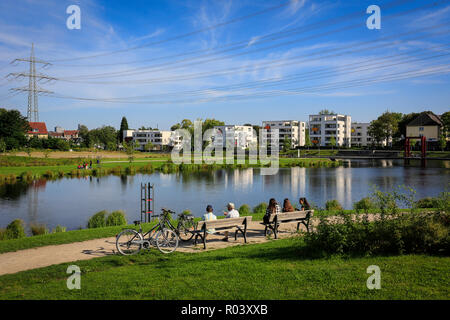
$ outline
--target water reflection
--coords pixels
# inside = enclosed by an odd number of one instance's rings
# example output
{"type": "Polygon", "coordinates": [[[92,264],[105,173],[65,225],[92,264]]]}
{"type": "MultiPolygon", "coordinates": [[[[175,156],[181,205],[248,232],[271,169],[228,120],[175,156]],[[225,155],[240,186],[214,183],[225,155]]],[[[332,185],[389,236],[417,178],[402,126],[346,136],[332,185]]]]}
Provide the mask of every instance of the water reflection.
{"type": "Polygon", "coordinates": [[[76,179],[64,179],[53,181],[37,181],[30,184],[22,183],[0,185],[0,227],[4,227],[15,218],[21,218],[28,223],[33,222],[46,223],[48,227],[52,228],[59,224],[72,229],[85,225],[90,216],[99,210],[125,210],[129,221],[139,218],[140,183],[149,182],[155,184],[155,208],[168,207],[178,212],[188,208],[197,216],[201,216],[207,204],[213,205],[217,214],[221,215],[227,202],[233,202],[238,206],[245,203],[254,206],[273,197],[282,202],[284,198],[290,198],[293,204],[297,203],[299,197],[304,196],[311,202],[323,207],[328,199],[336,199],[346,208],[351,208],[353,203],[370,194],[374,185],[383,190],[390,190],[399,185],[412,186],[417,192],[417,198],[437,195],[447,187],[449,170],[443,166],[423,168],[410,166],[404,168],[401,161],[390,160],[384,161],[365,160],[360,162],[352,161],[342,167],[334,168],[301,168],[297,167],[280,169],[278,175],[262,176],[259,169],[224,170],[169,174],[165,174],[157,172],[150,175],[87,177],[76,179]]]}

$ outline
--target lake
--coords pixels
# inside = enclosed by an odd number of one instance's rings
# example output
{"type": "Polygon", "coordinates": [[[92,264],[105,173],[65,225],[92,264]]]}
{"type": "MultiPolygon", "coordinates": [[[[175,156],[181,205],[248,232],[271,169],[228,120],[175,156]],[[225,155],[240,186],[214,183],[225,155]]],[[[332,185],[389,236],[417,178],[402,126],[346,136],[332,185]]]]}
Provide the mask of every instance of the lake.
{"type": "Polygon", "coordinates": [[[196,216],[202,216],[208,203],[212,205],[217,215],[223,214],[227,202],[233,202],[238,207],[245,203],[252,207],[273,197],[281,203],[286,197],[297,203],[299,197],[305,197],[314,204],[323,207],[327,200],[336,199],[347,209],[351,209],[354,202],[371,194],[373,185],[384,191],[388,191],[399,185],[405,185],[415,189],[417,199],[429,196],[436,196],[449,186],[450,161],[428,161],[427,168],[421,168],[419,163],[413,161],[410,166],[405,167],[402,160],[345,160],[344,166],[336,168],[303,168],[297,167],[280,169],[277,175],[269,176],[261,176],[259,169],[225,170],[204,173],[174,174],[166,174],[158,173],[129,176],[121,176],[89,177],[76,179],[66,178],[58,180],[42,180],[31,183],[20,183],[0,186],[0,227],[4,227],[16,218],[22,219],[28,224],[32,222],[43,223],[52,228],[59,224],[70,230],[86,226],[88,218],[100,210],[125,210],[129,222],[140,219],[140,184],[149,182],[155,185],[155,208],[158,213],[161,207],[166,207],[179,212],[187,208],[196,216]]]}

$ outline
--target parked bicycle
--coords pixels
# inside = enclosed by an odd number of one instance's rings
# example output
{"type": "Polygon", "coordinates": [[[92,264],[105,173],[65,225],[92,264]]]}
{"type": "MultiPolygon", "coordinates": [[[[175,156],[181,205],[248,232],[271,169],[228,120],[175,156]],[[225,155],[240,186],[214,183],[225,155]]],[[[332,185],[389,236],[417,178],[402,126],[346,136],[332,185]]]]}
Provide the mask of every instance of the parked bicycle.
{"type": "Polygon", "coordinates": [[[179,238],[176,232],[166,227],[170,222],[170,211],[163,209],[161,214],[158,217],[158,223],[145,234],[142,231],[142,226],[140,221],[134,221],[135,226],[139,225],[139,231],[132,229],[126,229],[117,235],[116,240],[116,247],[119,253],[123,255],[130,255],[138,253],[142,248],[149,249],[151,246],[156,247],[163,253],[167,254],[175,251],[178,246],[179,238]]]}
{"type": "MultiPolygon", "coordinates": [[[[170,229],[177,233],[177,234],[182,241],[187,241],[191,240],[194,234],[193,232],[195,228],[195,224],[193,215],[182,213],[178,215],[178,220],[177,227],[176,227],[171,223],[169,219],[166,222],[166,226],[170,229]]],[[[175,212],[170,210],[171,209],[162,208],[162,210],[169,213],[170,214],[175,214],[175,212]]]]}

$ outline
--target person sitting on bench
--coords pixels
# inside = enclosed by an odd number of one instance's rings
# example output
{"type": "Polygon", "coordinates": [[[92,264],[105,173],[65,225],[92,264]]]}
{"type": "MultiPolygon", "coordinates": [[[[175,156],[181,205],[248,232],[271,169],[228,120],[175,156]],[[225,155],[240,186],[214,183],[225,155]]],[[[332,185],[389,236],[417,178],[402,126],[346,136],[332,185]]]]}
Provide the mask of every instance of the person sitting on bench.
{"type": "MultiPolygon", "coordinates": [[[[204,221],[208,221],[217,220],[216,214],[215,216],[213,213],[213,209],[211,205],[208,205],[206,208],[206,214],[204,214],[203,219],[204,221]]],[[[213,234],[215,233],[215,229],[209,229],[205,232],[207,232],[207,234],[213,234]]]]}
{"type": "Polygon", "coordinates": [[[301,197],[299,200],[299,202],[301,206],[300,210],[303,211],[307,210],[311,210],[311,208],[308,202],[305,197],[301,197]]]}
{"type": "Polygon", "coordinates": [[[269,224],[270,215],[272,214],[276,214],[281,212],[281,209],[277,202],[274,198],[272,198],[269,200],[269,204],[266,210],[265,216],[263,218],[263,222],[267,224],[268,222],[269,224]]]}
{"type": "MultiPolygon", "coordinates": [[[[224,212],[225,218],[239,218],[239,212],[235,209],[235,205],[232,203],[228,203],[227,206],[228,212],[224,212]]],[[[221,240],[224,241],[228,241],[229,232],[227,231],[225,231],[224,233],[225,237],[221,240]]]]}
{"type": "Polygon", "coordinates": [[[285,200],[284,198],[283,208],[282,212],[294,212],[295,210],[291,204],[288,198],[286,198],[285,200]]]}

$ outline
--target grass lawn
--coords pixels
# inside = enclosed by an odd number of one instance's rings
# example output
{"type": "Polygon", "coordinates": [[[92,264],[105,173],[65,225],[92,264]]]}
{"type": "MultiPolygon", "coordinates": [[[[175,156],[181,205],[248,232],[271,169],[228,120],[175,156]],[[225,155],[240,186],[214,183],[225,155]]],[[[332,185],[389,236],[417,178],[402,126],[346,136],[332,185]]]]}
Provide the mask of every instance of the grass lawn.
{"type": "Polygon", "coordinates": [[[262,244],[245,245],[212,251],[189,254],[176,252],[170,255],[163,255],[156,250],[129,257],[112,256],[58,265],[7,275],[0,276],[0,299],[450,299],[450,257],[440,257],[417,255],[342,258],[338,257],[315,259],[308,258],[302,253],[303,243],[300,237],[273,241],[262,244]],[[77,264],[81,270],[81,290],[68,290],[66,286],[67,274],[67,266],[77,264]],[[369,265],[378,265],[381,270],[381,290],[369,290],[366,286],[367,279],[370,275],[365,272],[369,265]]]}

